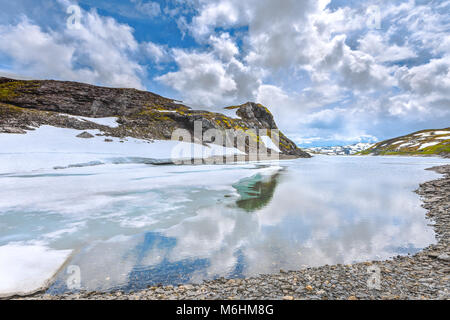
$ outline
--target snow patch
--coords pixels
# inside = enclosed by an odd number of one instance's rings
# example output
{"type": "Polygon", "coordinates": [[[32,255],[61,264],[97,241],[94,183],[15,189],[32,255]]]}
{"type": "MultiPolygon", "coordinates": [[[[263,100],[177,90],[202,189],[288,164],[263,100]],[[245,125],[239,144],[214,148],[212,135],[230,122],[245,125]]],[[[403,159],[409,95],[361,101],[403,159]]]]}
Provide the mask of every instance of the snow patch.
{"type": "Polygon", "coordinates": [[[428,147],[436,145],[440,143],[440,141],[435,141],[437,142],[432,142],[423,144],[419,149],[420,150],[424,149],[428,147]]]}
{"type": "Polygon", "coordinates": [[[0,296],[6,296],[14,294],[27,294],[46,287],[51,279],[69,257],[72,251],[70,250],[54,250],[44,246],[36,245],[9,244],[0,247],[0,296]]]}
{"type": "Polygon", "coordinates": [[[449,134],[450,132],[450,131],[435,131],[434,134],[437,135],[449,134]]]}
{"type": "Polygon", "coordinates": [[[172,159],[172,152],[175,148],[189,150],[187,156],[199,158],[211,155],[221,156],[225,155],[244,154],[240,150],[233,148],[225,148],[213,144],[209,146],[168,140],[159,140],[152,142],[146,140],[131,138],[122,139],[109,137],[113,142],[105,142],[105,136],[95,136],[102,133],[98,130],[85,130],[95,137],[91,139],[83,139],[75,137],[83,131],[49,126],[42,126],[24,135],[0,134],[0,173],[20,172],[59,167],[64,167],[75,164],[92,163],[104,163],[112,157],[137,157],[161,160],[167,160],[172,159]],[[19,157],[18,154],[33,154],[33,156],[19,157]]]}
{"type": "Polygon", "coordinates": [[[274,143],[270,137],[266,136],[261,136],[260,138],[263,142],[267,148],[275,151],[279,153],[281,153],[281,151],[274,143]]]}
{"type": "Polygon", "coordinates": [[[117,117],[94,118],[91,117],[77,116],[66,114],[65,115],[67,116],[82,121],[87,121],[112,128],[116,128],[120,126],[117,122],[117,117]]]}
{"type": "Polygon", "coordinates": [[[432,135],[432,132],[426,132],[424,133],[420,133],[413,135],[416,136],[427,137],[432,135]]]}

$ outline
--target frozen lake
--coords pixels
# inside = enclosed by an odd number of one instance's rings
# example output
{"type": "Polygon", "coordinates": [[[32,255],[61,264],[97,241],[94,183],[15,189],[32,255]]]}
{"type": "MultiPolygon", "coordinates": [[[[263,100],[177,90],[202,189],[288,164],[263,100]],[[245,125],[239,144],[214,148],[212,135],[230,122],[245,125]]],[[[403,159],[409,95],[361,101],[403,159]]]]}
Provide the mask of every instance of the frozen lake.
{"type": "Polygon", "coordinates": [[[377,157],[337,157],[325,156],[272,163],[201,166],[150,165],[140,158],[91,153],[53,158],[51,166],[44,167],[46,155],[41,153],[13,154],[2,150],[0,154],[0,184],[2,188],[0,199],[0,293],[33,290],[58,271],[57,279],[48,291],[52,293],[67,291],[67,266],[78,266],[80,271],[81,288],[87,290],[136,289],[155,284],[177,284],[221,277],[242,277],[328,264],[347,263],[414,253],[434,242],[434,233],[428,223],[418,195],[413,192],[421,182],[437,178],[437,174],[423,169],[450,162],[439,158],[377,157]],[[38,167],[28,166],[27,159],[41,163],[38,167]]]}

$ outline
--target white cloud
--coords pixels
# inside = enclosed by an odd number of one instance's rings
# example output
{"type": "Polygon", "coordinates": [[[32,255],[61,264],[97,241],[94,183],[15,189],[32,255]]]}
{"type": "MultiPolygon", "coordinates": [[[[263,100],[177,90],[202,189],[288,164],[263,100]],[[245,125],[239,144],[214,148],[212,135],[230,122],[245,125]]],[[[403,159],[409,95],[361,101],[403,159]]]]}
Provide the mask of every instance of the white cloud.
{"type": "Polygon", "coordinates": [[[229,61],[239,53],[239,49],[230,37],[229,33],[223,33],[218,37],[211,35],[209,39],[210,44],[213,48],[214,53],[222,60],[229,61]]]}
{"type": "Polygon", "coordinates": [[[170,61],[171,60],[171,56],[166,46],[161,45],[151,42],[146,42],[142,44],[142,48],[144,52],[145,55],[151,60],[157,64],[170,61]]]}
{"type": "Polygon", "coordinates": [[[159,3],[158,2],[148,1],[147,2],[139,0],[131,0],[131,2],[135,4],[135,8],[140,12],[145,15],[151,17],[155,17],[160,15],[161,13],[161,8],[159,3]]]}
{"type": "Polygon", "coordinates": [[[235,102],[243,103],[255,99],[259,85],[261,84],[261,75],[258,69],[252,69],[237,59],[236,57],[239,53],[239,49],[228,33],[223,33],[217,36],[210,36],[209,40],[210,46],[209,50],[201,52],[178,49],[174,49],[172,53],[173,58],[179,70],[173,72],[169,72],[155,79],[173,88],[178,91],[186,102],[194,106],[202,106],[218,109],[235,102]]]}
{"type": "Polygon", "coordinates": [[[192,23],[189,28],[194,37],[200,40],[205,37],[207,37],[213,32],[215,27],[228,27],[237,25],[241,23],[245,20],[246,12],[244,9],[246,1],[223,0],[225,1],[201,1],[201,7],[199,10],[199,14],[193,18],[192,23]]]}
{"type": "Polygon", "coordinates": [[[218,60],[210,53],[205,53],[187,52],[176,48],[173,52],[174,59],[178,66],[179,70],[175,72],[170,72],[156,79],[172,87],[182,94],[186,98],[188,102],[198,105],[205,105],[209,106],[220,102],[221,98],[229,94],[237,88],[236,83],[231,76],[227,74],[226,69],[222,62],[218,60]]]}
{"type": "Polygon", "coordinates": [[[35,74],[41,74],[48,77],[51,74],[57,74],[62,77],[73,76],[72,68],[68,68],[71,64],[72,57],[76,49],[57,42],[58,34],[52,34],[43,32],[40,27],[32,24],[28,20],[24,20],[23,22],[15,26],[0,26],[0,49],[2,53],[14,58],[14,64],[26,67],[31,67],[35,74]]]}
{"type": "Polygon", "coordinates": [[[42,28],[25,19],[17,25],[0,25],[0,52],[12,58],[15,66],[15,72],[38,78],[51,78],[86,82],[112,86],[143,88],[140,77],[144,72],[143,67],[139,65],[133,57],[138,48],[138,44],[134,38],[132,28],[127,25],[117,23],[114,19],[101,17],[95,12],[84,12],[80,29],[66,29],[59,31],[43,31],[42,28]]]}
{"type": "Polygon", "coordinates": [[[450,96],[450,55],[439,59],[432,59],[429,63],[413,67],[412,68],[402,67],[398,70],[396,75],[399,80],[399,83],[402,88],[413,93],[425,95],[426,94],[437,93],[450,96]]]}
{"type": "Polygon", "coordinates": [[[399,61],[417,57],[417,55],[411,47],[405,46],[399,46],[396,44],[389,44],[386,39],[384,39],[380,33],[370,32],[359,40],[359,50],[366,53],[371,55],[378,63],[399,61]]]}

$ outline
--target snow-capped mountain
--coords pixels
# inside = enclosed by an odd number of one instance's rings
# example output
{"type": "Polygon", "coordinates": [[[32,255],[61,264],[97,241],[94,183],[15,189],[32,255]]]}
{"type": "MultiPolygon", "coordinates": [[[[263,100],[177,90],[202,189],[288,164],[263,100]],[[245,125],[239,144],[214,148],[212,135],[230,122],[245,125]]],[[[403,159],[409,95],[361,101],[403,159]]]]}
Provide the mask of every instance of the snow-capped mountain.
{"type": "Polygon", "coordinates": [[[375,144],[371,143],[356,143],[358,144],[355,144],[344,146],[318,147],[313,147],[305,149],[304,150],[309,153],[317,154],[334,155],[352,155],[358,153],[371,147],[375,144]]]}

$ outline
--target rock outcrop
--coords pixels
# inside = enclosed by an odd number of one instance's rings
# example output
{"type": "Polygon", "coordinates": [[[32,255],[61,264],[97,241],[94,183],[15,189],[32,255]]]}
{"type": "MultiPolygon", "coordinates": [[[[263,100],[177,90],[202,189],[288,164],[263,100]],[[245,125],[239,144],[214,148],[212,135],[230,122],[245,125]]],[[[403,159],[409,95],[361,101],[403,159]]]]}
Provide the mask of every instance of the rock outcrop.
{"type": "MultiPolygon", "coordinates": [[[[123,137],[131,137],[150,140],[159,139],[165,140],[170,139],[174,130],[179,129],[185,129],[194,134],[194,122],[201,121],[203,131],[210,129],[217,129],[221,130],[232,129],[236,132],[244,132],[250,129],[256,130],[263,129],[278,129],[274,120],[273,116],[267,108],[259,104],[249,102],[239,106],[228,107],[227,109],[236,109],[237,118],[228,117],[223,114],[200,110],[194,110],[174,100],[163,97],[153,93],[132,89],[100,87],[81,83],[49,80],[32,80],[28,81],[0,78],[0,132],[21,132],[32,129],[41,125],[49,125],[80,130],[97,129],[103,132],[106,136],[123,137]],[[79,119],[73,116],[80,116],[94,118],[117,117],[118,127],[113,128],[84,119],[79,119]]],[[[302,151],[290,140],[280,132],[279,137],[279,148],[282,154],[297,157],[311,157],[307,153],[302,151]]],[[[250,137],[259,142],[259,135],[250,137]]]]}
{"type": "Polygon", "coordinates": [[[91,134],[87,132],[84,132],[76,136],[78,138],[89,139],[94,138],[94,135],[91,134]]]}

